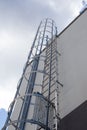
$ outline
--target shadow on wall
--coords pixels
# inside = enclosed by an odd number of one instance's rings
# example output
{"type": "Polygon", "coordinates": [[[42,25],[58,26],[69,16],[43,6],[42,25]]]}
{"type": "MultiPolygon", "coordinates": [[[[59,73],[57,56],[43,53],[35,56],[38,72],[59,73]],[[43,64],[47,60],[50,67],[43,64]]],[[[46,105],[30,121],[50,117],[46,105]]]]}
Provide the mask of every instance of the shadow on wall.
{"type": "Polygon", "coordinates": [[[87,101],[86,101],[79,106],[79,107],[74,110],[69,114],[61,120],[60,124],[59,128],[60,126],[60,130],[87,130],[87,101]]]}

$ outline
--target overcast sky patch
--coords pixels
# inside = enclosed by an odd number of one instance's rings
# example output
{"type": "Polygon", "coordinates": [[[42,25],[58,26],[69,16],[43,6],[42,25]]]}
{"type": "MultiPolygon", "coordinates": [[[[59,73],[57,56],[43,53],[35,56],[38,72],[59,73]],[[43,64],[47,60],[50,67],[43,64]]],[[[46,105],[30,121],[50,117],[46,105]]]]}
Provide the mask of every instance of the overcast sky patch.
{"type": "Polygon", "coordinates": [[[25,62],[26,62],[28,54],[34,38],[38,26],[41,20],[44,18],[50,17],[51,18],[55,21],[58,28],[58,32],[62,31],[79,13],[81,6],[82,8],[81,2],[82,0],[56,0],[47,0],[46,2],[39,0],[0,0],[0,108],[4,108],[7,110],[10,103],[13,100],[14,94],[16,90],[17,84],[21,76],[25,62]],[[5,102],[6,100],[6,104],[5,102]]]}

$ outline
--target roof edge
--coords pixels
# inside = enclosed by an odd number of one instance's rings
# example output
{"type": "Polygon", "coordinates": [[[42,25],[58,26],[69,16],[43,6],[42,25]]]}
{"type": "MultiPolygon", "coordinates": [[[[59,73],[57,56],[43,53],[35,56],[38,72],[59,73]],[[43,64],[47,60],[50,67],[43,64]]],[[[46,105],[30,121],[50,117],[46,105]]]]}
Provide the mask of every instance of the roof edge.
{"type": "Polygon", "coordinates": [[[87,12],[87,8],[85,9],[84,10],[84,11],[77,16],[73,21],[60,32],[57,36],[58,37],[69,27],[82,15],[86,10],[87,12]]]}

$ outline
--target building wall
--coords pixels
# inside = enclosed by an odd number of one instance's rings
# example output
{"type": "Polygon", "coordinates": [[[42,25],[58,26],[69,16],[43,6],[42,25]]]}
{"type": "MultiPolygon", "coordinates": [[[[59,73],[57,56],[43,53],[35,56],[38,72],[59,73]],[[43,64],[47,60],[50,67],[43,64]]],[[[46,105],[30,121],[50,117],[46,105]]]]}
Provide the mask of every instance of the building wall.
{"type": "Polygon", "coordinates": [[[60,89],[59,102],[59,109],[60,117],[63,118],[68,114],[71,112],[86,100],[87,100],[87,11],[86,11],[77,19],[62,33],[58,36],[57,40],[58,50],[60,54],[61,52],[61,56],[59,56],[58,62],[58,66],[59,80],[63,85],[63,87],[60,86],[59,89],[60,89]]]}

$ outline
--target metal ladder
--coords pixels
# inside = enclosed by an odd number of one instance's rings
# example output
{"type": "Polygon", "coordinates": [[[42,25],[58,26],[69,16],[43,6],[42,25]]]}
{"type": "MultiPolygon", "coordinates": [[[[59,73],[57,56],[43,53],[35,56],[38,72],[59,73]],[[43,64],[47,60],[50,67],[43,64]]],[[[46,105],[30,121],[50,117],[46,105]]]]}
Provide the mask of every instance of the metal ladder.
{"type": "Polygon", "coordinates": [[[57,122],[58,118],[57,119],[58,111],[58,98],[59,94],[58,85],[57,80],[58,82],[58,63],[57,65],[58,61],[57,48],[57,44],[56,40],[51,40],[53,41],[49,44],[48,45],[46,50],[46,54],[45,67],[45,72],[49,74],[48,75],[44,75],[43,82],[42,94],[52,103],[53,103],[54,107],[54,108],[51,107],[49,102],[48,101],[47,110],[47,117],[46,126],[50,127],[53,130],[57,130],[57,127],[58,123],[57,125],[58,120],[57,122]],[[53,108],[53,113],[51,112],[50,108],[50,106],[52,110],[53,108]]]}
{"type": "MultiPolygon", "coordinates": [[[[46,18],[48,19],[42,20],[39,26],[33,43],[27,60],[23,73],[17,88],[17,92],[16,93],[13,101],[10,106],[10,108],[8,112],[8,116],[5,124],[2,130],[26,130],[26,125],[27,123],[34,124],[38,124],[36,125],[41,127],[39,128],[41,129],[50,130],[51,128],[49,124],[49,112],[51,111],[50,108],[55,106],[53,101],[51,101],[51,90],[52,82],[53,78],[52,76],[54,72],[53,71],[52,67],[54,63],[54,49],[53,40],[54,40],[57,34],[55,23],[52,19],[46,18]],[[39,100],[41,103],[41,105],[43,101],[46,105],[44,108],[46,109],[46,116],[45,123],[39,121],[39,115],[35,115],[38,116],[38,120],[33,118],[34,119],[28,119],[28,114],[31,107],[32,101],[32,99],[35,95],[35,101],[39,100]],[[43,83],[41,84],[42,88],[42,94],[37,92],[34,92],[34,88],[36,84],[35,82],[38,73],[42,73],[44,75],[43,79],[43,83]],[[19,99],[21,103],[19,110],[18,117],[17,115],[16,119],[12,118],[13,115],[16,108],[16,106],[18,102],[19,99]],[[49,95],[45,96],[45,90],[44,92],[45,84],[44,86],[46,76],[47,76],[49,80],[48,85],[48,94],[49,95]],[[45,61],[45,68],[43,69],[39,69],[38,66],[41,59],[41,57],[44,57],[45,61]],[[24,79],[26,82],[26,86],[24,95],[21,94],[21,88],[23,87],[23,83],[24,79]],[[46,46],[46,56],[42,56],[41,55],[42,52],[45,48],[46,46]],[[48,60],[49,60],[49,70],[47,73],[46,66],[48,63],[47,59],[48,60]],[[27,77],[26,76],[27,71],[29,66],[31,67],[30,71],[27,77]]],[[[34,112],[37,105],[37,101],[34,108],[34,112]]],[[[37,81],[37,85],[40,85],[38,83],[37,81]]],[[[55,78],[54,80],[53,82],[55,82],[55,78]]],[[[36,128],[37,129],[39,127],[36,127],[36,128]]]]}

